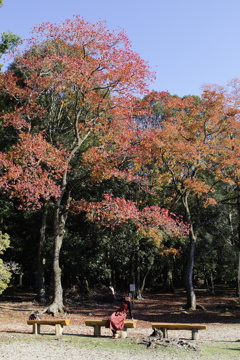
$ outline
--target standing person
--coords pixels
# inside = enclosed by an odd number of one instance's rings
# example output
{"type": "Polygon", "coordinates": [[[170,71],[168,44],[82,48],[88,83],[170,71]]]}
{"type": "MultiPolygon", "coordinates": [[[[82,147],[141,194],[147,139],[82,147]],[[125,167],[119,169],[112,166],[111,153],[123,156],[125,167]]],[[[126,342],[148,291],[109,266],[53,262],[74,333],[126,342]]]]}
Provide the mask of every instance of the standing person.
{"type": "Polygon", "coordinates": [[[118,338],[119,336],[117,332],[117,331],[125,329],[124,328],[124,321],[127,317],[127,312],[129,312],[129,315],[133,321],[132,306],[132,300],[130,296],[121,297],[116,295],[113,287],[109,286],[110,290],[111,290],[114,297],[114,300],[119,301],[121,302],[119,307],[118,310],[113,313],[110,317],[110,323],[109,327],[112,331],[113,335],[112,338],[118,338]]]}

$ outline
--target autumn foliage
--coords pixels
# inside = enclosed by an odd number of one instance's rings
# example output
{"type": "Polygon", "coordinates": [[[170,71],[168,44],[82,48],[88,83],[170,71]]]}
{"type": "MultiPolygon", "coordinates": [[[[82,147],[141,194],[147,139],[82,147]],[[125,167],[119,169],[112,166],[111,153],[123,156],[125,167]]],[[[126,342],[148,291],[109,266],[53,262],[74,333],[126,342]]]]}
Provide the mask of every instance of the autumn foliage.
{"type": "Polygon", "coordinates": [[[4,171],[1,177],[1,186],[4,191],[8,192],[11,197],[17,198],[20,202],[20,207],[29,208],[35,208],[39,207],[42,201],[46,201],[52,197],[58,197],[60,193],[60,187],[58,184],[58,179],[60,179],[66,169],[65,166],[65,159],[68,155],[66,151],[61,151],[55,148],[45,140],[44,136],[40,133],[32,135],[31,133],[19,132],[18,143],[12,147],[10,151],[6,154],[2,153],[0,161],[4,171]]]}
{"type": "MultiPolygon", "coordinates": [[[[153,74],[149,71],[148,66],[139,56],[131,50],[131,45],[124,32],[112,32],[107,29],[104,22],[92,24],[77,16],[72,20],[68,20],[58,25],[47,23],[40,25],[33,30],[36,36],[26,42],[23,53],[17,53],[11,71],[0,74],[0,90],[3,97],[12,101],[15,106],[3,109],[1,116],[2,126],[7,127],[15,127],[17,134],[15,144],[7,153],[1,152],[1,164],[3,175],[1,182],[1,188],[18,198],[27,206],[40,207],[43,199],[47,200],[51,197],[59,198],[61,191],[61,176],[71,172],[73,158],[75,153],[81,149],[89,138],[100,141],[101,137],[111,132],[115,124],[121,124],[122,129],[131,117],[135,101],[133,96],[135,92],[139,94],[146,90],[146,83],[152,79],[153,74]]],[[[108,172],[108,167],[106,163],[103,171],[108,172]]]]}
{"type": "MultiPolygon", "coordinates": [[[[215,196],[216,183],[223,182],[239,187],[239,98],[240,88],[237,81],[234,82],[235,92],[227,92],[220,88],[206,88],[200,98],[193,96],[181,98],[171,95],[167,92],[149,92],[148,87],[154,76],[146,62],[131,49],[131,44],[124,31],[109,31],[104,21],[92,24],[77,16],[59,24],[44,23],[33,28],[33,37],[23,42],[21,47],[14,55],[14,61],[6,73],[0,73],[1,134],[0,171],[0,189],[18,202],[20,207],[26,209],[36,209],[47,203],[53,210],[54,255],[56,280],[55,287],[61,290],[61,272],[59,266],[59,256],[69,212],[77,213],[84,212],[88,220],[95,222],[100,226],[114,228],[131,224],[139,236],[154,240],[158,246],[165,237],[189,237],[191,241],[196,242],[198,220],[191,215],[190,199],[198,200],[206,207],[217,203],[215,196]],[[94,186],[102,182],[117,180],[129,185],[129,193],[115,194],[106,189],[97,195],[94,200],[85,198],[79,189],[81,184],[94,186]],[[184,218],[169,210],[179,203],[184,211],[184,218]],[[139,191],[135,198],[131,186],[137,186],[139,191]]],[[[56,291],[55,298],[59,295],[58,302],[63,292],[56,291]]]]}
{"type": "Polygon", "coordinates": [[[183,221],[181,216],[179,217],[165,209],[155,206],[145,207],[139,211],[136,202],[116,197],[114,198],[112,194],[105,194],[104,199],[99,202],[87,202],[83,201],[75,202],[73,206],[73,211],[77,212],[82,211],[86,212],[88,220],[99,223],[102,226],[114,228],[121,225],[126,224],[130,222],[136,226],[136,231],[140,233],[142,237],[145,237],[154,241],[158,246],[165,237],[186,237],[189,232],[189,225],[183,221]]]}

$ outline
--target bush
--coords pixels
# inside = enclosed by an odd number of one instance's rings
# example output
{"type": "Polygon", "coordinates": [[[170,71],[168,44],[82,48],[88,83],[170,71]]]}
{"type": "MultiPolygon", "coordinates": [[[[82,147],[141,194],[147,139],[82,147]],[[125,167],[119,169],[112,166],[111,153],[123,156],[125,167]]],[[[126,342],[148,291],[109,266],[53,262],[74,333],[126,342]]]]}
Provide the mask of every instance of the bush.
{"type": "MultiPolygon", "coordinates": [[[[1,258],[0,261],[0,295],[7,287],[11,277],[11,273],[7,265],[6,266],[1,258]]],[[[0,230],[0,255],[9,247],[10,243],[9,235],[7,234],[3,234],[0,230]]]]}

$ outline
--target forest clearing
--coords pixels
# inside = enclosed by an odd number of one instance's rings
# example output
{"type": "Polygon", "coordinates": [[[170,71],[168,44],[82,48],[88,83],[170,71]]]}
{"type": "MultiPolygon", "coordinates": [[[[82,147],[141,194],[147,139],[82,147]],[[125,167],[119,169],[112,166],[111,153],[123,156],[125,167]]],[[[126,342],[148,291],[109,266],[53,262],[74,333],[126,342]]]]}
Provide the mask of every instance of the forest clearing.
{"type": "Polygon", "coordinates": [[[59,22],[42,22],[34,27],[30,37],[22,40],[12,33],[4,33],[0,45],[0,58],[11,54],[11,62],[6,69],[0,70],[0,331],[0,353],[3,359],[102,359],[191,359],[235,359],[239,357],[240,345],[240,150],[240,78],[234,78],[225,85],[205,84],[200,95],[179,96],[166,90],[151,90],[157,74],[136,50],[124,30],[109,28],[104,20],[90,22],[78,14],[59,22]],[[170,341],[152,339],[153,326],[158,327],[166,336],[168,327],[161,328],[163,322],[175,324],[194,324],[191,337],[189,330],[169,330],[170,341]],[[63,318],[63,322],[53,326],[34,324],[26,323],[32,313],[39,313],[45,322],[51,319],[63,318]],[[102,337],[97,326],[86,326],[86,320],[107,320],[113,311],[118,318],[110,321],[110,328],[102,327],[102,337]],[[123,331],[127,310],[138,326],[127,329],[128,337],[118,339],[117,331],[123,331]],[[123,306],[116,311],[112,296],[116,301],[114,289],[121,292],[123,306]],[[131,313],[132,300],[130,295],[134,296],[133,317],[131,313]],[[122,325],[115,326],[122,313],[122,325]]]}
{"type": "MultiPolygon", "coordinates": [[[[167,359],[216,359],[237,359],[240,351],[240,304],[232,289],[228,287],[221,287],[215,296],[210,295],[208,291],[204,289],[196,290],[198,301],[200,308],[194,311],[184,311],[186,297],[183,290],[178,290],[173,294],[150,293],[145,295],[143,300],[136,300],[134,304],[134,317],[137,321],[137,328],[128,330],[128,339],[111,340],[110,329],[103,329],[101,338],[94,338],[92,328],[85,327],[85,320],[94,317],[107,318],[114,309],[115,304],[98,300],[94,298],[83,300],[75,303],[71,300],[66,300],[69,313],[58,315],[71,320],[69,326],[64,327],[64,332],[61,338],[56,337],[53,327],[44,326],[41,330],[41,335],[31,335],[32,328],[26,324],[30,314],[43,309],[34,300],[34,292],[19,291],[15,292],[10,288],[1,295],[0,302],[0,334],[0,348],[3,359],[15,359],[14,352],[18,359],[23,360],[35,357],[39,359],[54,359],[68,357],[72,359],[82,358],[89,359],[110,359],[114,355],[114,359],[135,359],[146,358],[157,359],[160,355],[167,359]],[[207,325],[207,329],[200,332],[200,337],[198,341],[190,341],[190,332],[184,331],[170,331],[170,339],[183,339],[196,346],[196,352],[192,349],[170,348],[160,346],[148,349],[146,345],[139,343],[139,338],[149,336],[152,332],[151,321],[172,322],[201,323],[207,325]]],[[[43,314],[43,318],[52,316],[43,314]]]]}

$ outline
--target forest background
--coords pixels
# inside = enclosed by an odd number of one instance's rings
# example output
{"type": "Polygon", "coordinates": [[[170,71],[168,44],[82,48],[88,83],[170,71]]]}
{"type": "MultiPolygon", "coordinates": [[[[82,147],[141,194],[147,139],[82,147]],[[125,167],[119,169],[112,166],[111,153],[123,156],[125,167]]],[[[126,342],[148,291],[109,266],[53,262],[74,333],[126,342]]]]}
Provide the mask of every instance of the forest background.
{"type": "MultiPolygon", "coordinates": [[[[149,91],[149,83],[155,76],[146,62],[133,50],[125,32],[108,30],[104,21],[92,24],[77,16],[58,24],[45,23],[35,27],[33,36],[13,56],[11,65],[0,74],[1,137],[0,144],[1,184],[1,234],[2,268],[1,285],[2,291],[8,284],[13,272],[12,283],[36,288],[39,302],[49,304],[52,311],[61,311],[64,307],[64,290],[87,295],[94,288],[112,284],[120,290],[128,291],[129,284],[135,284],[137,297],[141,298],[145,288],[171,290],[176,286],[187,288],[187,306],[196,309],[195,284],[210,286],[213,292],[215,283],[236,283],[236,294],[240,294],[239,257],[240,234],[239,169],[239,79],[232,80],[227,87],[213,85],[206,86],[201,95],[180,97],[165,92],[149,91]]],[[[2,54],[19,44],[19,37],[7,32],[2,38],[0,50],[2,54]]]]}

